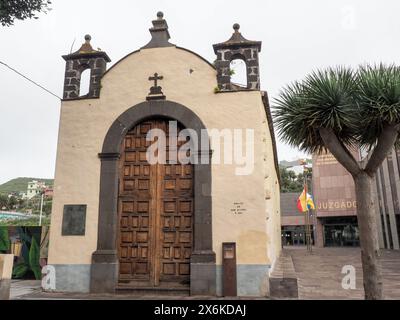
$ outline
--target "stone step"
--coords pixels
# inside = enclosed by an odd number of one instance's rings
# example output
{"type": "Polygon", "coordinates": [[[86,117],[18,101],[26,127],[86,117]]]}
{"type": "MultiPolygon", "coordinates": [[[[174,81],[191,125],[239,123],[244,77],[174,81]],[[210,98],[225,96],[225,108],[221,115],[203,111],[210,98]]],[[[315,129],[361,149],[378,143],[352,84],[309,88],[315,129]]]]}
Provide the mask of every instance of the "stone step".
{"type": "Polygon", "coordinates": [[[145,295],[150,296],[190,296],[190,287],[133,287],[129,286],[119,285],[116,289],[116,293],[122,295],[131,295],[129,296],[136,295],[141,296],[145,295]]]}

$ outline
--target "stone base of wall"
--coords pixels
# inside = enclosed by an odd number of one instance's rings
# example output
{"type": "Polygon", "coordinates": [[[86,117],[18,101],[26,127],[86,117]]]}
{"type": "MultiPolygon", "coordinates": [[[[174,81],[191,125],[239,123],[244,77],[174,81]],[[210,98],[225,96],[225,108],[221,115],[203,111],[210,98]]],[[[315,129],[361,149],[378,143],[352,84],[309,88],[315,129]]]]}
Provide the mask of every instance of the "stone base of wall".
{"type": "Polygon", "coordinates": [[[191,263],[191,270],[190,279],[191,283],[190,286],[190,295],[214,296],[216,291],[215,276],[215,263],[191,263]]]}
{"type": "MultiPolygon", "coordinates": [[[[268,274],[270,269],[270,265],[237,265],[237,290],[238,296],[246,296],[263,297],[268,296],[269,288],[268,274]]],[[[45,290],[48,291],[63,292],[90,293],[90,280],[91,264],[86,265],[52,265],[55,269],[55,280],[56,278],[55,290],[45,290]]],[[[222,266],[218,265],[216,268],[216,296],[222,296],[222,266]]],[[[194,278],[192,281],[196,281],[194,278]]]]}
{"type": "MultiPolygon", "coordinates": [[[[270,265],[250,265],[239,264],[237,267],[237,296],[244,296],[263,297],[268,296],[269,292],[269,285],[268,276],[270,265]]],[[[216,265],[216,275],[217,285],[216,289],[217,296],[223,296],[223,286],[222,281],[223,273],[223,269],[221,265],[216,265]]]]}
{"type": "Polygon", "coordinates": [[[47,290],[45,291],[66,292],[85,293],[89,293],[90,289],[90,274],[91,266],[90,264],[74,265],[67,265],[55,264],[57,265],[52,265],[55,269],[55,290],[47,290]]]}

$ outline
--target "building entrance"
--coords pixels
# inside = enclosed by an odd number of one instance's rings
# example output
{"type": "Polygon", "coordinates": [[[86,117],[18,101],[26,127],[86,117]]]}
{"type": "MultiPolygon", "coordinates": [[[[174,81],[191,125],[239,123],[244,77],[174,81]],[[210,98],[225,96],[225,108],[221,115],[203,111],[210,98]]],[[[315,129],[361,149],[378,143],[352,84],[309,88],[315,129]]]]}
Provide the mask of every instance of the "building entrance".
{"type": "Polygon", "coordinates": [[[354,246],[359,246],[359,231],[356,217],[337,217],[327,219],[323,222],[324,234],[324,246],[329,247],[354,246]]]}

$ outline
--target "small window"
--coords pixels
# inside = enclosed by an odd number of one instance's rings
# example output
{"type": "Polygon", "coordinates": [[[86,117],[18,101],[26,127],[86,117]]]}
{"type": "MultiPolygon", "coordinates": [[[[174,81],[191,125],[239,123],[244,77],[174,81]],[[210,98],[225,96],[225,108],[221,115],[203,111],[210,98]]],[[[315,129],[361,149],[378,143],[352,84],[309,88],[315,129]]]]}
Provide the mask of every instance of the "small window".
{"type": "Polygon", "coordinates": [[[88,94],[89,93],[90,85],[91,70],[89,69],[85,69],[81,74],[79,95],[82,96],[84,96],[88,94]]]}
{"type": "Polygon", "coordinates": [[[231,83],[235,85],[236,85],[247,88],[247,76],[246,63],[241,59],[235,59],[231,61],[230,66],[231,83]]]}

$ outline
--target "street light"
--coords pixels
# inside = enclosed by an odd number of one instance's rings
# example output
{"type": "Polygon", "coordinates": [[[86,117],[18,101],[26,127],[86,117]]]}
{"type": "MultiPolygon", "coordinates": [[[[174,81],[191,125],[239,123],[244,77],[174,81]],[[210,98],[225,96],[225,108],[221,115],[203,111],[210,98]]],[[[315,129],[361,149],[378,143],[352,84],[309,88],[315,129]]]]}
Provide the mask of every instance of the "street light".
{"type": "Polygon", "coordinates": [[[42,220],[43,206],[43,202],[45,190],[43,188],[41,191],[41,196],[40,211],[39,222],[39,226],[43,225],[42,224],[42,220]]]}

